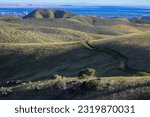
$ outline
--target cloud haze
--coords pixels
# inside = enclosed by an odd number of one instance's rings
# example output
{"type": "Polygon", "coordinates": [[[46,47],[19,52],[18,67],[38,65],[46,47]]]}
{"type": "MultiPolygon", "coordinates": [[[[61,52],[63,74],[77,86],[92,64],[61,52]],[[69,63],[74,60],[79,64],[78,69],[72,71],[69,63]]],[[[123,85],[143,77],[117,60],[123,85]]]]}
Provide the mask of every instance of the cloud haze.
{"type": "Polygon", "coordinates": [[[150,5],[150,0],[129,0],[131,1],[125,0],[24,0],[26,1],[20,0],[1,0],[0,3],[1,4],[10,4],[8,3],[14,4],[12,3],[17,4],[90,4],[88,5],[92,4],[105,5],[150,5]]]}

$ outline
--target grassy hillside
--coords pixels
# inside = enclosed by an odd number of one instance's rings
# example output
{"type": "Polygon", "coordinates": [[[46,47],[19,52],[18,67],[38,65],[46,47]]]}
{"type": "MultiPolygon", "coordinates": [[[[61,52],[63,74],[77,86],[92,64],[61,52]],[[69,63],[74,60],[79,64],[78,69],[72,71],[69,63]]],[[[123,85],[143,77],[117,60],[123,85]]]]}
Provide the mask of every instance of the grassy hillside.
{"type": "MultiPolygon", "coordinates": [[[[6,97],[1,94],[0,99],[16,99],[14,98],[17,94],[19,99],[29,99],[27,95],[32,95],[33,99],[58,99],[61,95],[73,90],[73,94],[66,95],[63,99],[146,99],[150,98],[149,92],[150,60],[150,25],[132,22],[126,19],[120,18],[109,19],[92,17],[86,16],[87,17],[75,16],[68,18],[45,18],[41,19],[37,18],[30,18],[24,19],[16,17],[1,17],[0,20],[0,85],[0,92],[2,93],[6,91],[13,90],[10,96],[6,97]],[[87,80],[77,80],[78,73],[85,68],[92,68],[96,70],[96,78],[105,78],[101,80],[94,79],[93,81],[87,80]],[[56,73],[66,79],[59,79],[63,84],[63,89],[56,87],[58,94],[54,92],[48,94],[45,92],[50,92],[54,85],[59,84],[57,80],[50,80],[56,73]],[[1,83],[15,80],[19,80],[24,83],[13,86],[2,87],[1,83]],[[81,90],[82,86],[91,84],[96,82],[96,86],[100,88],[91,90],[88,86],[85,86],[85,90],[81,90]],[[40,93],[36,92],[35,86],[40,88],[40,93]],[[79,88],[82,93],[77,94],[79,88]],[[50,97],[49,95],[55,96],[57,97],[50,97]],[[106,91],[108,93],[104,95],[106,91]]],[[[41,16],[44,12],[38,12],[41,16]]]]}
{"type": "Polygon", "coordinates": [[[25,82],[21,84],[7,88],[0,88],[0,99],[20,99],[24,100],[27,99],[33,100],[47,99],[45,100],[53,99],[57,100],[68,99],[81,99],[79,100],[86,99],[90,100],[109,99],[117,100],[121,99],[121,100],[125,99],[132,100],[149,99],[150,97],[149,92],[150,94],[150,78],[148,77],[111,77],[107,78],[90,80],[76,80],[76,78],[65,78],[61,79],[49,80],[33,82],[25,82]]]}
{"type": "Polygon", "coordinates": [[[37,26],[52,27],[67,28],[80,31],[83,32],[91,33],[96,34],[112,35],[119,35],[123,33],[124,32],[122,32],[118,30],[113,29],[108,26],[99,25],[98,27],[98,25],[96,26],[90,25],[86,23],[82,22],[81,21],[70,18],[69,19],[67,18],[68,19],[63,18],[59,19],[40,19],[28,18],[30,19],[26,19],[22,21],[10,21],[11,23],[15,23],[28,26],[37,26]]]}
{"type": "Polygon", "coordinates": [[[23,17],[24,19],[31,18],[37,18],[41,19],[46,18],[70,18],[76,15],[70,12],[59,10],[55,10],[41,9],[37,9],[33,11],[27,15],[23,17]]]}
{"type": "Polygon", "coordinates": [[[104,47],[104,46],[112,49],[121,53],[127,57],[128,58],[128,62],[131,67],[134,68],[145,71],[150,72],[150,65],[148,61],[150,60],[150,55],[149,57],[150,51],[150,33],[148,32],[143,32],[145,33],[132,34],[124,36],[121,36],[113,38],[107,40],[107,39],[102,40],[93,42],[93,45],[95,42],[96,46],[101,47],[101,46],[104,47]]]}
{"type": "Polygon", "coordinates": [[[66,43],[59,42],[61,43],[34,43],[26,44],[8,43],[6,44],[4,43],[0,45],[1,49],[1,55],[0,60],[2,64],[0,65],[1,71],[1,76],[5,78],[2,80],[15,79],[34,79],[32,80],[41,79],[46,79],[52,75],[57,74],[57,73],[66,76],[76,76],[80,70],[84,68],[91,67],[97,70],[99,76],[127,76],[138,75],[136,72],[132,73],[120,70],[120,60],[121,58],[117,56],[120,56],[115,54],[112,51],[108,52],[108,50],[112,49],[124,55],[128,60],[128,65],[132,68],[137,70],[140,72],[145,72],[150,73],[149,60],[150,59],[149,54],[150,48],[149,43],[149,39],[146,38],[150,33],[144,33],[142,37],[146,36],[141,45],[140,36],[134,35],[127,35],[125,39],[121,38],[121,36],[116,38],[105,39],[101,39],[94,41],[95,40],[88,41],[92,44],[97,43],[93,46],[101,47],[105,47],[106,51],[94,51],[87,48],[84,42],[75,42],[71,43],[71,42],[66,43]],[[134,38],[138,36],[140,38],[134,38]],[[13,66],[13,70],[11,70],[12,68],[13,66]]]}

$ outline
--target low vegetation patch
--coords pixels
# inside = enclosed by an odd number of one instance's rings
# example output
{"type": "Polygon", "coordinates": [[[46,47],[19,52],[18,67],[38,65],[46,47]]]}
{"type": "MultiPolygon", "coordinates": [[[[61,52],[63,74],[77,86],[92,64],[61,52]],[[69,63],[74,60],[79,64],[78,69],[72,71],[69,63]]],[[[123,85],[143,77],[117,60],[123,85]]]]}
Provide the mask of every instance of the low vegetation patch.
{"type": "Polygon", "coordinates": [[[39,81],[30,83],[30,82],[25,84],[14,86],[10,88],[0,88],[0,99],[56,99],[84,99],[133,99],[150,99],[150,78],[148,77],[119,77],[117,78],[113,77],[113,78],[90,79],[83,80],[68,78],[51,80],[43,81],[39,81]]]}
{"type": "Polygon", "coordinates": [[[3,97],[5,97],[12,93],[12,90],[10,88],[6,88],[2,87],[1,89],[0,87],[0,95],[3,97]]]}
{"type": "Polygon", "coordinates": [[[81,79],[87,79],[94,78],[95,74],[96,74],[96,70],[91,68],[87,68],[82,70],[78,73],[78,78],[81,79]]]}

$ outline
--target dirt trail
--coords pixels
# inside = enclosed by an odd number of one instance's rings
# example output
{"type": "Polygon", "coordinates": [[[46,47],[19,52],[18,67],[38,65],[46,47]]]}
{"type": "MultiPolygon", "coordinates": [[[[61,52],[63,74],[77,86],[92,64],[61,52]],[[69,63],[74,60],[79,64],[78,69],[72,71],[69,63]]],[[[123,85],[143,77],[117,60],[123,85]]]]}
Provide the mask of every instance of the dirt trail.
{"type": "Polygon", "coordinates": [[[128,61],[129,61],[128,57],[127,57],[121,53],[117,51],[110,48],[104,47],[98,47],[100,48],[96,47],[95,47],[88,42],[85,42],[87,48],[94,51],[99,52],[104,52],[108,54],[113,56],[118,62],[119,63],[118,67],[119,69],[129,73],[132,73],[133,75],[137,75],[141,76],[146,75],[150,75],[150,73],[142,70],[137,70],[132,68],[128,65],[128,61]]]}

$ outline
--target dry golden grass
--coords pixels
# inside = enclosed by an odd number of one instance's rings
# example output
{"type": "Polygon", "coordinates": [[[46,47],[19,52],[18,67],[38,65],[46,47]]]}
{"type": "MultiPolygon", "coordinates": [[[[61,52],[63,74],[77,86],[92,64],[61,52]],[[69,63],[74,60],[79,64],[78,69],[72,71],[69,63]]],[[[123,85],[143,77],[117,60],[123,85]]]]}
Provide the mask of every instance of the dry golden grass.
{"type": "MultiPolygon", "coordinates": [[[[150,73],[150,31],[149,33],[150,25],[146,24],[135,24],[125,19],[110,19],[90,17],[74,17],[70,19],[29,19],[25,20],[17,19],[0,19],[0,68],[0,81],[14,80],[33,81],[37,81],[35,82],[23,83],[22,85],[11,87],[11,89],[1,89],[0,92],[7,93],[7,91],[13,90],[13,94],[7,97],[10,99],[14,99],[15,95],[17,99],[36,99],[38,90],[41,89],[39,99],[56,99],[63,96],[62,92],[66,93],[70,87],[67,83],[75,81],[75,87],[79,82],[79,86],[84,82],[88,82],[91,80],[77,80],[76,76],[78,75],[79,71],[85,68],[94,68],[97,72],[97,77],[106,76],[100,81],[95,80],[94,83],[99,84],[94,91],[87,90],[83,93],[77,90],[80,87],[73,89],[73,95],[67,97],[63,97],[63,99],[137,99],[135,98],[141,99],[140,95],[147,95],[149,87],[150,77],[130,77],[136,75],[119,69],[118,64],[119,59],[113,57],[111,53],[101,52],[90,50],[84,46],[86,41],[89,41],[93,46],[100,47],[105,47],[109,49],[112,49],[122,54],[128,58],[128,65],[134,69],[138,70],[141,72],[145,71],[150,73]],[[49,79],[56,74],[68,77],[60,81],[50,80],[49,79]],[[102,95],[100,91],[105,92],[108,87],[107,95],[102,95]],[[51,89],[54,85],[56,89],[56,92],[51,89]],[[116,77],[118,76],[129,76],[127,77],[116,77]],[[61,93],[59,88],[63,88],[61,93]]],[[[150,97],[149,95],[143,99],[145,99],[150,97]]],[[[74,86],[72,83],[71,87],[74,86]]]]}
{"type": "Polygon", "coordinates": [[[148,99],[150,98],[149,89],[148,91],[150,84],[150,78],[148,77],[105,77],[101,78],[101,80],[96,79],[82,80],[78,80],[78,79],[74,77],[75,78],[65,78],[52,80],[48,80],[32,82],[30,81],[19,85],[13,86],[8,89],[4,88],[0,88],[0,99],[51,99],[133,99],[148,99]],[[7,95],[2,95],[2,94],[6,94],[7,95]],[[69,92],[72,91],[72,93],[69,92]]]}

